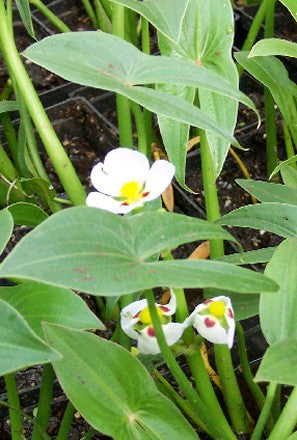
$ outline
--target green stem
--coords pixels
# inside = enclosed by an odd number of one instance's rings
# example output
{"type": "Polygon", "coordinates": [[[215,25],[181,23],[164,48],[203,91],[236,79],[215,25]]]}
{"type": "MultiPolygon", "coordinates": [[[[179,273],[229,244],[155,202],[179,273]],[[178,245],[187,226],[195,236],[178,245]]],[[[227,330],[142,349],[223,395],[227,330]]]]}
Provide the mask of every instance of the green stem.
{"type": "MultiPolygon", "coordinates": [[[[272,382],[268,385],[266,399],[254,430],[252,435],[251,440],[261,440],[262,436],[268,417],[270,413],[272,404],[274,399],[277,384],[272,382]]],[[[276,440],[280,440],[279,438],[276,440]]]]}
{"type": "Polygon", "coordinates": [[[56,439],[57,440],[67,440],[68,437],[68,433],[72,422],[75,411],[75,409],[71,402],[68,402],[67,406],[63,415],[63,416],[56,439]]]}
{"type": "Polygon", "coordinates": [[[105,11],[101,3],[100,4],[100,0],[94,0],[95,9],[96,13],[97,21],[99,29],[107,33],[111,33],[112,29],[112,26],[110,20],[105,11]]]}
{"type": "Polygon", "coordinates": [[[85,203],[85,192],[74,169],[47,116],[37,94],[23,65],[19,55],[13,38],[10,32],[6,19],[6,14],[3,0],[0,0],[0,45],[3,56],[9,69],[13,74],[14,78],[23,97],[32,119],[44,145],[56,171],[63,186],[70,199],[74,205],[81,205],[85,203]]]}
{"type": "Polygon", "coordinates": [[[98,24],[96,15],[94,10],[89,0],[81,0],[88,15],[91,21],[94,28],[95,29],[99,28],[98,27],[98,24]]]}
{"type": "Polygon", "coordinates": [[[9,412],[11,432],[11,440],[23,440],[23,427],[22,416],[20,412],[20,404],[16,382],[15,377],[13,373],[4,376],[5,383],[6,387],[9,407],[9,412]]]}
{"type": "Polygon", "coordinates": [[[112,8],[110,4],[110,0],[100,0],[101,3],[110,21],[112,20],[112,8]]]}
{"type": "MultiPolygon", "coordinates": [[[[182,409],[183,413],[190,419],[198,426],[199,426],[203,425],[200,419],[197,415],[187,403],[174,389],[158,371],[159,370],[154,370],[153,373],[154,375],[157,379],[162,385],[168,394],[168,396],[172,401],[176,402],[178,406],[182,409]]],[[[200,438],[199,436],[198,439],[200,438]]]]}
{"type": "MultiPolygon", "coordinates": [[[[288,129],[287,125],[283,120],[283,131],[285,143],[286,152],[287,156],[288,159],[294,156],[295,154],[294,148],[292,140],[289,129],[288,129]]],[[[293,168],[297,170],[297,165],[294,161],[291,165],[293,168]]]]}
{"type": "Polygon", "coordinates": [[[130,103],[130,107],[132,111],[135,120],[137,132],[138,142],[138,150],[144,154],[149,158],[150,158],[150,152],[148,148],[146,136],[146,128],[144,119],[144,115],[140,108],[140,106],[136,103],[131,101],[130,103]]]}
{"type": "Polygon", "coordinates": [[[39,11],[57,28],[57,29],[63,33],[67,32],[71,32],[71,29],[57,16],[40,0],[30,0],[30,3],[40,10],[39,11]]]}
{"type": "MultiPolygon", "coordinates": [[[[120,146],[133,148],[133,137],[131,117],[129,101],[126,97],[117,94],[116,97],[117,112],[119,133],[120,135],[120,146]]],[[[112,31],[113,34],[120,37],[124,39],[125,37],[125,10],[124,6],[114,3],[113,4],[112,31]]]]}
{"type": "MultiPolygon", "coordinates": [[[[266,14],[266,10],[271,0],[263,0],[258,10],[250,27],[248,34],[244,43],[242,47],[242,51],[250,51],[255,42],[260,29],[261,25],[264,20],[266,14]]],[[[240,77],[244,69],[239,63],[237,63],[237,67],[239,74],[240,77]]]]}
{"type": "Polygon", "coordinates": [[[5,178],[11,182],[13,182],[18,179],[18,174],[13,164],[9,158],[3,147],[1,143],[0,144],[0,172],[5,178]]]}
{"type": "MultiPolygon", "coordinates": [[[[249,426],[246,411],[238,385],[234,371],[230,351],[226,345],[214,344],[216,363],[222,386],[223,395],[234,427],[237,432],[245,433],[248,432],[249,426]]],[[[220,218],[220,213],[218,197],[216,185],[216,178],[211,154],[206,135],[204,131],[201,130],[200,141],[201,165],[207,217],[208,221],[213,222],[220,218]]],[[[211,256],[212,259],[218,258],[224,255],[224,248],[222,240],[210,240],[211,256]]]]}
{"type": "MultiPolygon", "coordinates": [[[[150,41],[149,24],[147,20],[143,17],[141,17],[141,36],[142,52],[146,54],[150,55],[150,41]]],[[[146,129],[146,136],[148,148],[151,145],[152,141],[152,114],[149,110],[145,109],[143,111],[144,122],[146,129]]]]}
{"type": "Polygon", "coordinates": [[[267,440],[286,440],[287,438],[292,432],[297,422],[297,410],[296,412],[297,404],[297,387],[294,388],[283,409],[280,416],[276,422],[273,430],[269,436],[267,440]]]}
{"type": "Polygon", "coordinates": [[[50,364],[45,364],[43,367],[42,379],[39,398],[37,414],[36,419],[36,423],[38,426],[38,429],[35,425],[32,433],[31,440],[41,440],[42,436],[39,429],[46,431],[47,426],[50,415],[52,398],[53,398],[53,387],[55,375],[53,368],[50,364]]]}
{"type": "MultiPolygon", "coordinates": [[[[2,124],[4,133],[7,141],[8,146],[15,164],[17,168],[18,156],[18,151],[17,153],[18,148],[17,139],[15,131],[9,115],[8,113],[4,113],[0,115],[0,120],[2,124]]],[[[19,168],[18,171],[20,171],[19,168]]]]}
{"type": "Polygon", "coordinates": [[[86,434],[82,439],[83,440],[91,440],[93,435],[95,432],[94,428],[91,427],[86,434]]]}
{"type": "Polygon", "coordinates": [[[161,352],[170,371],[190,405],[197,411],[203,424],[202,428],[216,439],[222,439],[234,440],[234,435],[231,435],[223,430],[221,426],[215,424],[213,415],[205,405],[205,404],[196,392],[195,392],[187,378],[177,362],[171,350],[168,346],[163,332],[160,320],[157,313],[154,296],[152,291],[147,291],[146,296],[150,314],[151,315],[154,329],[161,352]]]}

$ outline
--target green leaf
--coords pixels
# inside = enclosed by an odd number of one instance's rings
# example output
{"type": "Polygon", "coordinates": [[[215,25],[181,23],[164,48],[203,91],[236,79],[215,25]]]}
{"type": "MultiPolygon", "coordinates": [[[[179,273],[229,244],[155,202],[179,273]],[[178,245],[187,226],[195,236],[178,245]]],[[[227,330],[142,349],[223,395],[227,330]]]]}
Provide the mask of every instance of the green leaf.
{"type": "Polygon", "coordinates": [[[47,363],[60,358],[60,355],[49,347],[34,333],[20,314],[12,307],[7,303],[0,299],[0,313],[1,317],[0,324],[0,376],[32,365],[47,363]]]}
{"type": "Polygon", "coordinates": [[[280,0],[283,5],[288,8],[288,9],[292,15],[295,20],[297,21],[297,5],[295,0],[280,0]]]}
{"type": "Polygon", "coordinates": [[[267,247],[269,248],[264,248],[257,250],[235,253],[223,256],[217,259],[217,261],[220,261],[233,264],[240,265],[251,264],[264,263],[268,262],[271,258],[276,248],[274,247],[267,247]]]}
{"type": "Polygon", "coordinates": [[[104,325],[100,321],[90,310],[82,299],[76,294],[69,290],[33,282],[26,282],[19,285],[11,287],[0,287],[0,298],[8,303],[18,311],[27,322],[32,329],[39,337],[43,338],[44,334],[41,325],[42,321],[61,325],[75,329],[81,330],[90,329],[104,329],[104,325]]]}
{"type": "Polygon", "coordinates": [[[15,0],[18,9],[22,20],[24,25],[25,26],[28,33],[33,39],[36,39],[35,33],[33,27],[31,16],[30,8],[29,4],[29,0],[15,0]]]}
{"type": "Polygon", "coordinates": [[[297,385],[297,371],[296,367],[297,361],[297,338],[287,338],[270,346],[265,353],[262,361],[255,377],[255,381],[265,381],[269,382],[271,381],[283,384],[292,385],[297,385]]]}
{"type": "Polygon", "coordinates": [[[274,175],[278,173],[282,168],[292,163],[296,163],[297,159],[297,155],[295,155],[284,161],[283,161],[274,169],[269,178],[271,179],[274,175]]]}
{"type": "Polygon", "coordinates": [[[297,328],[296,324],[297,308],[297,238],[284,240],[277,248],[272,257],[265,270],[265,274],[276,282],[279,286],[279,290],[272,297],[264,293],[261,294],[260,305],[260,318],[262,331],[268,343],[273,344],[288,337],[297,337],[297,328]]]}
{"type": "Polygon", "coordinates": [[[0,255],[4,250],[6,246],[6,245],[9,240],[12,233],[14,224],[13,219],[10,213],[5,209],[1,211],[0,212],[0,255]]]}
{"type": "Polygon", "coordinates": [[[173,403],[159,393],[150,375],[137,359],[126,350],[114,343],[89,333],[76,331],[61,327],[46,324],[45,328],[48,342],[64,356],[61,360],[53,363],[55,371],[65,393],[75,407],[91,426],[116,440],[129,440],[133,439],[146,440],[152,439],[157,440],[179,440],[183,438],[196,440],[197,436],[191,427],[181,414],[173,403]]]}
{"type": "Polygon", "coordinates": [[[94,208],[84,207],[76,207],[65,210],[53,215],[32,231],[18,244],[0,266],[0,276],[34,280],[63,287],[71,288],[96,295],[117,296],[157,286],[188,287],[220,287],[241,292],[255,292],[275,290],[276,285],[263,275],[225,263],[206,261],[183,260],[151,262],[150,258],[162,250],[174,247],[180,244],[202,239],[217,238],[234,240],[232,236],[218,226],[205,221],[167,212],[148,212],[129,217],[121,217],[111,213],[94,208]]]}
{"type": "Polygon", "coordinates": [[[26,49],[24,55],[32,61],[50,70],[66,79],[85,85],[114,91],[123,95],[154,112],[195,126],[199,126],[226,138],[230,142],[234,142],[234,138],[222,127],[217,122],[213,121],[200,110],[180,99],[150,88],[138,86],[138,84],[150,84],[159,83],[189,85],[208,89],[245,103],[253,109],[253,103],[243,94],[219,76],[205,68],[185,60],[167,57],[146,55],[124,40],[115,36],[101,32],[78,32],[57,35],[48,37],[26,49]]]}
{"type": "Polygon", "coordinates": [[[297,58],[297,44],[293,42],[281,39],[275,38],[267,38],[256,43],[251,50],[248,56],[248,58],[259,56],[267,56],[274,55],[287,56],[297,58]]]}
{"type": "Polygon", "coordinates": [[[6,208],[9,203],[14,203],[23,200],[27,199],[26,198],[25,194],[20,190],[18,190],[15,186],[11,186],[10,182],[6,182],[1,179],[0,180],[0,207],[6,208]]]}
{"type": "MultiPolygon", "coordinates": [[[[161,55],[171,56],[174,60],[178,57],[183,59],[187,58],[191,62],[202,66],[208,70],[209,74],[218,74],[222,81],[226,81],[238,90],[238,73],[231,55],[234,33],[234,23],[232,6],[228,0],[190,0],[182,25],[181,36],[177,44],[171,42],[159,37],[161,55]]],[[[165,147],[171,162],[175,165],[177,170],[176,177],[181,186],[185,187],[184,174],[189,129],[188,125],[175,123],[171,120],[159,116],[160,129],[165,147]]],[[[216,120],[220,127],[224,127],[232,136],[237,117],[238,103],[226,96],[219,95],[198,86],[200,109],[213,120],[216,120]]],[[[207,135],[217,176],[219,174],[230,146],[230,142],[208,131],[207,135]]],[[[172,94],[193,103],[194,95],[193,90],[175,85],[170,86],[166,85],[166,90],[172,94]]],[[[165,86],[158,86],[158,89],[164,88],[165,86]]]]}
{"type": "Polygon", "coordinates": [[[23,202],[18,202],[11,205],[7,208],[13,217],[15,224],[19,225],[23,225],[31,227],[32,226],[36,226],[48,218],[48,214],[36,205],[31,203],[23,202]]]}
{"type": "Polygon", "coordinates": [[[271,232],[285,238],[297,236],[297,206],[293,205],[277,203],[262,203],[264,204],[249,205],[235,210],[222,217],[216,223],[224,225],[246,227],[258,229],[263,229],[271,232]]]}
{"type": "Polygon", "coordinates": [[[248,52],[240,52],[235,54],[235,57],[242,66],[252,75],[269,89],[272,95],[274,100],[287,124],[290,128],[291,133],[296,133],[297,129],[297,111],[294,97],[297,97],[297,85],[289,78],[287,70],[280,60],[274,57],[260,57],[248,58],[248,52]]]}
{"type": "Polygon", "coordinates": [[[288,440],[297,440],[297,431],[295,432],[286,439],[288,440]]]}
{"type": "Polygon", "coordinates": [[[288,165],[284,165],[281,169],[281,176],[283,180],[285,185],[291,188],[297,189],[297,170],[292,167],[293,166],[288,165]]]}
{"type": "Polygon", "coordinates": [[[14,111],[19,110],[19,104],[15,101],[1,101],[0,104],[0,113],[4,113],[10,111],[14,111]]]}
{"type": "Polygon", "coordinates": [[[137,12],[147,19],[151,23],[160,31],[170,39],[176,42],[179,38],[180,34],[181,25],[187,5],[189,0],[162,0],[162,3],[158,0],[146,0],[142,1],[134,0],[111,0],[114,2],[125,6],[137,12]]]}
{"type": "Polygon", "coordinates": [[[236,179],[236,181],[244,190],[253,195],[262,202],[274,202],[285,203],[293,205],[297,205],[297,190],[286,186],[285,185],[267,182],[249,180],[241,179],[236,179]]]}

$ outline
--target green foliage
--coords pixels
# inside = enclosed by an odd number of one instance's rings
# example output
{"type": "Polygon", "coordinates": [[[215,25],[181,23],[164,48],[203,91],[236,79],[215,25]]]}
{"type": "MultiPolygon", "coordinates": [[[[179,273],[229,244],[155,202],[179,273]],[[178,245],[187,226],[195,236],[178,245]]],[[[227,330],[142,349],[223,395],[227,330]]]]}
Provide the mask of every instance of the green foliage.
{"type": "Polygon", "coordinates": [[[230,255],[225,255],[217,259],[220,261],[226,262],[239,265],[246,264],[250,264],[265,263],[269,261],[273,254],[276,248],[274,247],[265,248],[251,251],[229,254],[230,255]]]}
{"type": "Polygon", "coordinates": [[[91,329],[104,329],[103,325],[97,317],[93,314],[85,303],[80,297],[69,290],[33,282],[26,282],[19,285],[10,287],[0,287],[0,298],[8,303],[18,311],[27,322],[32,329],[40,338],[44,338],[44,333],[42,327],[42,322],[48,322],[63,325],[71,328],[80,330],[91,329]]]}
{"type": "Polygon", "coordinates": [[[292,167],[293,166],[287,165],[283,165],[280,171],[282,178],[286,186],[293,188],[297,190],[297,170],[292,167]]]}
{"type": "Polygon", "coordinates": [[[253,57],[262,56],[276,55],[293,57],[297,58],[297,45],[296,43],[285,40],[274,38],[269,38],[262,40],[255,44],[249,54],[249,58],[253,57]]]}
{"type": "Polygon", "coordinates": [[[4,250],[8,241],[9,240],[13,230],[13,225],[14,225],[12,216],[11,215],[7,210],[4,210],[0,211],[0,255],[4,250]]]}
{"type": "Polygon", "coordinates": [[[31,329],[21,315],[10,305],[0,299],[0,313],[1,317],[0,324],[0,376],[32,365],[46,363],[60,358],[60,355],[43,342],[31,329]]]}
{"type": "Polygon", "coordinates": [[[160,251],[178,246],[183,243],[209,238],[234,239],[217,225],[201,220],[167,212],[148,212],[129,217],[121,217],[111,213],[94,208],[78,207],[65,210],[54,215],[37,227],[22,240],[0,266],[0,276],[36,280],[58,286],[71,288],[96,295],[107,295],[115,296],[135,292],[139,290],[160,286],[185,287],[219,287],[246,293],[276,290],[276,285],[263,275],[225,263],[210,261],[179,260],[150,262],[150,258],[160,251]]]}
{"type": "Polygon", "coordinates": [[[33,27],[30,9],[29,0],[16,0],[16,4],[20,14],[22,20],[25,26],[27,31],[32,38],[36,39],[35,34],[33,27]]]}
{"type": "Polygon", "coordinates": [[[280,0],[283,5],[286,6],[296,21],[297,21],[297,5],[295,1],[296,0],[280,0]]]}
{"type": "Polygon", "coordinates": [[[241,179],[237,179],[236,182],[245,190],[257,198],[260,202],[272,202],[285,203],[293,205],[297,205],[297,190],[286,186],[285,185],[267,182],[248,180],[241,179]]]}
{"type": "Polygon", "coordinates": [[[36,205],[31,203],[23,202],[18,202],[10,205],[7,209],[11,214],[14,220],[15,224],[19,225],[23,225],[33,227],[39,224],[48,218],[48,214],[36,205]]]}
{"type": "Polygon", "coordinates": [[[135,357],[121,347],[107,340],[88,333],[76,331],[53,325],[45,325],[47,339],[50,344],[64,356],[61,360],[53,363],[58,378],[68,397],[83,417],[96,429],[111,436],[116,440],[129,440],[133,439],[146,440],[152,439],[157,440],[178,440],[182,437],[192,440],[197,439],[197,435],[175,406],[166,398],[159,393],[152,379],[147,371],[135,357]]]}
{"type": "Polygon", "coordinates": [[[19,109],[19,104],[15,101],[1,101],[0,104],[0,113],[4,113],[10,111],[15,111],[19,109]]]}

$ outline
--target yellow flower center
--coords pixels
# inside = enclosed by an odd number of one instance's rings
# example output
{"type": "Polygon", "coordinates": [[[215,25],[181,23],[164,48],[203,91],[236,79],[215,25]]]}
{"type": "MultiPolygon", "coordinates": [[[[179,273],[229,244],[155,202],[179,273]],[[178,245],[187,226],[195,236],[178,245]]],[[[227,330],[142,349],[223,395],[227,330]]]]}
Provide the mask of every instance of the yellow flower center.
{"type": "Polygon", "coordinates": [[[225,314],[226,307],[223,301],[213,301],[209,306],[209,313],[217,318],[222,318],[225,314]]]}
{"type": "MultiPolygon", "coordinates": [[[[138,317],[141,322],[146,325],[148,325],[152,324],[152,319],[148,307],[145,307],[140,313],[138,317]]],[[[164,316],[163,315],[162,311],[158,306],[157,308],[157,312],[160,319],[164,316]]]]}
{"type": "Polygon", "coordinates": [[[121,187],[120,193],[120,197],[124,199],[125,204],[129,204],[128,205],[139,202],[143,197],[143,193],[142,192],[143,188],[143,184],[139,182],[135,181],[131,181],[126,183],[121,187]]]}

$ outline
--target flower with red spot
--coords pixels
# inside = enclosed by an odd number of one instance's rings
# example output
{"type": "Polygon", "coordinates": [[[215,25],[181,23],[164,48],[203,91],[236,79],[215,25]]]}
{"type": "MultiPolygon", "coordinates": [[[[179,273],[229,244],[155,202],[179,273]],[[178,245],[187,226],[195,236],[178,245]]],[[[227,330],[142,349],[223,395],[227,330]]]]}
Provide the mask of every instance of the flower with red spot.
{"type": "MultiPolygon", "coordinates": [[[[124,332],[132,338],[137,340],[137,346],[140,352],[144,354],[157,354],[161,352],[156,338],[154,329],[148,307],[146,299],[132,302],[121,311],[121,325],[124,332]]],[[[174,345],[180,338],[185,328],[185,324],[173,322],[171,322],[171,318],[176,309],[176,299],[173,290],[170,288],[171,298],[168,304],[164,305],[160,304],[156,304],[158,314],[167,343],[170,346],[174,345]]]]}
{"type": "Polygon", "coordinates": [[[219,296],[205,301],[197,306],[194,311],[186,321],[191,323],[202,337],[213,343],[222,344],[227,344],[230,349],[233,344],[235,329],[235,325],[234,314],[230,298],[223,296],[219,296]]]}
{"type": "Polygon", "coordinates": [[[155,199],[162,194],[170,183],[175,173],[175,167],[169,162],[165,160],[158,160],[150,167],[149,161],[145,155],[137,151],[127,148],[118,148],[111,151],[107,154],[103,163],[101,162],[94,166],[91,172],[91,181],[97,192],[92,192],[87,196],[86,203],[89,206],[99,208],[110,211],[117,214],[125,214],[149,201],[155,199]]]}

